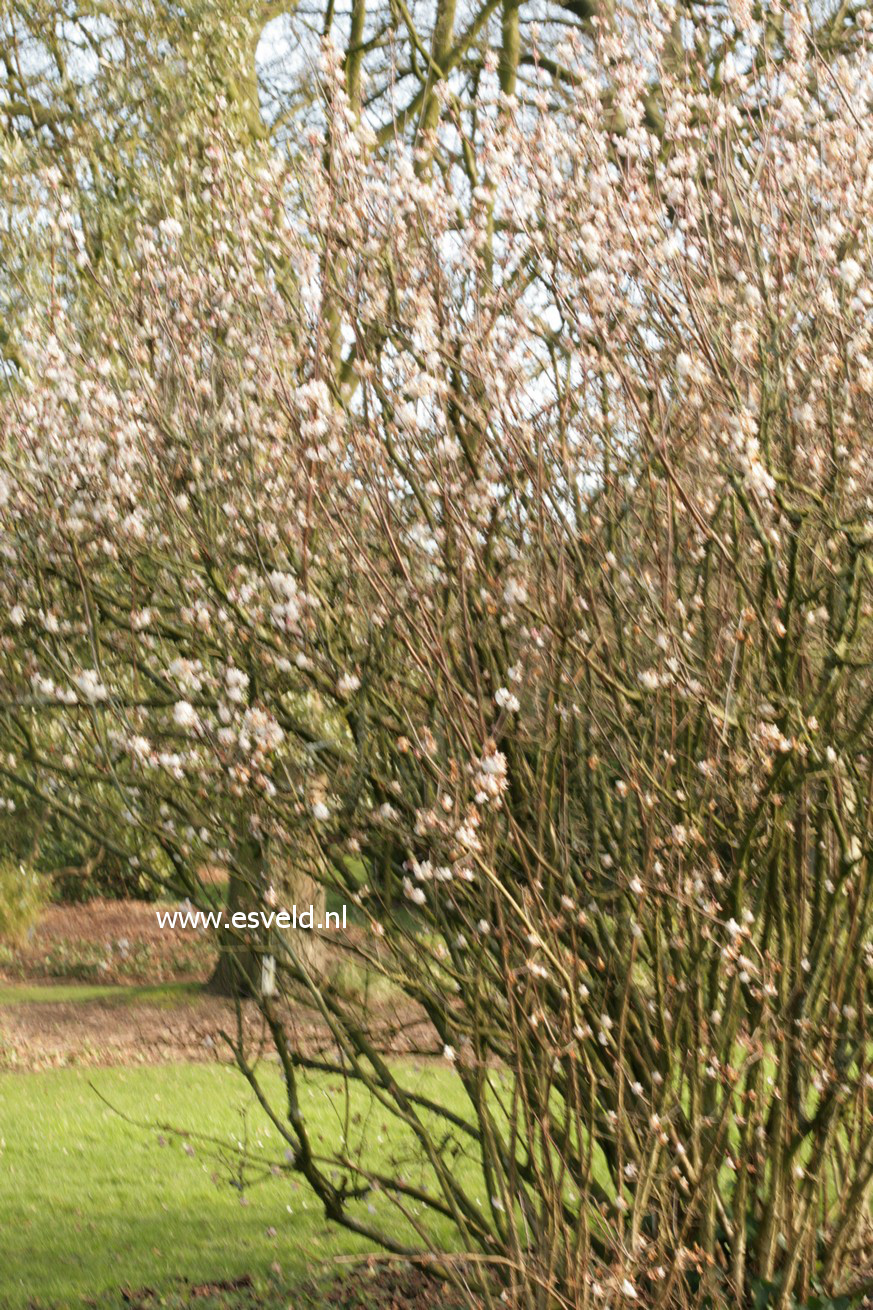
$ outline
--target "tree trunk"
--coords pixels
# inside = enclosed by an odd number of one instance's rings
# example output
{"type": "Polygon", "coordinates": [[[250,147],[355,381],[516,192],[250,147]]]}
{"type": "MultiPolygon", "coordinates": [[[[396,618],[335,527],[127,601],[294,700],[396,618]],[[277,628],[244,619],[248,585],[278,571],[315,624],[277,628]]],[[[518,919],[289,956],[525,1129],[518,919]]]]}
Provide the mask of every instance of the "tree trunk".
{"type": "MultiPolygon", "coordinates": [[[[224,920],[229,921],[234,913],[252,910],[270,911],[263,897],[268,884],[273,886],[278,898],[278,907],[290,911],[296,905],[297,919],[313,923],[311,928],[292,928],[282,931],[288,946],[309,974],[317,978],[323,973],[327,957],[325,931],[325,896],[323,888],[306,874],[279,867],[264,853],[260,842],[248,835],[240,835],[234,863],[230,870],[224,920]]],[[[256,996],[261,991],[266,943],[260,949],[242,944],[234,930],[219,929],[219,955],[215,968],[206,988],[211,994],[242,999],[256,996]]]]}
{"type": "Polygon", "coordinates": [[[276,886],[281,905],[289,910],[296,904],[298,921],[305,913],[308,917],[311,906],[312,929],[292,928],[284,932],[288,946],[311,976],[317,978],[323,975],[327,961],[326,934],[324,930],[326,898],[323,887],[304,872],[284,870],[276,870],[276,886]]]}
{"type": "MultiPolygon", "coordinates": [[[[253,947],[245,945],[236,937],[236,931],[223,925],[218,934],[218,960],[205,990],[213,994],[241,999],[256,996],[259,984],[260,963],[259,954],[253,947]]],[[[224,919],[226,925],[235,913],[257,908],[260,900],[258,893],[263,874],[263,859],[260,843],[250,836],[241,834],[237,844],[234,861],[229,871],[228,889],[224,910],[224,919]]]]}

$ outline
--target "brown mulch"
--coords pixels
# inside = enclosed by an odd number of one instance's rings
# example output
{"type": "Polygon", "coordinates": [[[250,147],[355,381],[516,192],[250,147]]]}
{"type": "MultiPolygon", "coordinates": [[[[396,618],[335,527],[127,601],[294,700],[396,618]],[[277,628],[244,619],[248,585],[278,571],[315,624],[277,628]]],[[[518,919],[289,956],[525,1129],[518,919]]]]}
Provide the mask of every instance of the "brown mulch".
{"type": "Polygon", "coordinates": [[[320,1299],[320,1305],[338,1310],[452,1310],[462,1304],[455,1293],[436,1280],[427,1276],[418,1268],[390,1266],[360,1268],[353,1274],[346,1274],[329,1287],[320,1299]]]}
{"type": "Polygon", "coordinates": [[[0,979],[20,981],[41,981],[49,978],[107,983],[185,981],[202,981],[209,977],[215,958],[214,947],[207,934],[196,929],[160,928],[155,911],[176,908],[135,900],[118,901],[98,898],[83,904],[48,906],[29,941],[0,962],[0,979]]]}
{"type": "MultiPolygon", "coordinates": [[[[233,1003],[198,991],[139,999],[136,986],[159,986],[166,983],[202,983],[209,978],[215,959],[214,947],[205,934],[193,929],[161,929],[156,917],[157,906],[150,902],[96,899],[82,904],[49,906],[29,942],[3,961],[0,984],[50,985],[110,984],[131,986],[129,997],[109,994],[105,999],[23,1001],[0,1007],[0,1067],[23,1072],[54,1067],[157,1063],[228,1058],[218,1031],[235,1031],[236,1013],[233,1003]]],[[[243,1026],[248,1040],[257,1044],[262,1025],[253,1005],[243,1007],[243,1026]]]]}
{"type": "MultiPolygon", "coordinates": [[[[239,1295],[251,1293],[254,1287],[252,1279],[247,1275],[237,1279],[199,1284],[186,1284],[180,1290],[177,1297],[173,1296],[173,1303],[178,1306],[186,1305],[197,1300],[231,1297],[233,1303],[239,1304],[239,1295]]],[[[157,1305],[166,1305],[166,1298],[150,1288],[145,1288],[134,1290],[122,1288],[119,1295],[123,1304],[135,1310],[146,1310],[157,1305]]],[[[100,1301],[92,1301],[87,1304],[96,1307],[100,1305],[100,1301]]],[[[253,1307],[254,1303],[246,1295],[246,1304],[253,1307]]],[[[118,1297],[112,1294],[112,1304],[116,1305],[118,1297]]]]}
{"type": "MultiPolygon", "coordinates": [[[[0,1069],[24,1072],[67,1066],[86,1067],[232,1059],[220,1031],[236,1036],[238,1011],[234,1003],[197,988],[210,977],[216,956],[210,936],[196,930],[160,929],[154,903],[97,899],[86,904],[49,907],[27,947],[0,958],[0,987],[37,986],[42,994],[38,1001],[23,995],[6,1004],[0,998],[0,1069]],[[50,986],[112,985],[130,988],[122,994],[50,998],[50,986]],[[137,988],[161,986],[168,983],[193,984],[192,988],[141,994],[137,988]]],[[[385,1046],[400,1053],[419,1051],[433,1042],[419,1014],[399,1013],[395,1001],[367,1002],[371,1020],[384,1010],[385,1046]]],[[[298,1004],[288,1010],[287,1023],[298,1049],[318,1050],[328,1037],[322,1019],[298,1004]]],[[[242,1003],[240,1014],[246,1048],[253,1053],[272,1049],[255,1003],[242,1003]]]]}
{"type": "MultiPolygon", "coordinates": [[[[0,1069],[24,1072],[71,1066],[84,1067],[165,1063],[181,1061],[211,1061],[232,1058],[220,1035],[221,1030],[236,1034],[236,1012],[233,1003],[207,994],[196,994],[176,1004],[157,1004],[135,1000],[118,1002],[116,998],[70,1001],[22,1002],[0,1008],[0,1069]]],[[[262,1026],[255,1005],[243,1004],[242,1011],[247,1045],[254,1049],[261,1042],[262,1026]]]]}
{"type": "MultiPolygon", "coordinates": [[[[5,1006],[0,1000],[0,1071],[29,1072],[62,1067],[96,1067],[191,1062],[232,1061],[233,1056],[221,1032],[237,1039],[237,1006],[231,1001],[199,991],[169,1003],[112,997],[70,1001],[20,1001],[5,1006]]],[[[295,1049],[314,1055],[333,1053],[333,1041],[318,1013],[297,1007],[287,1009],[285,1025],[295,1049]]],[[[384,1049],[400,1054],[421,1055],[434,1040],[427,1024],[411,1012],[404,1022],[394,1009],[384,1022],[384,1049]]],[[[275,1050],[255,1002],[242,1002],[240,1012],[245,1049],[250,1059],[275,1050]]]]}
{"type": "Polygon", "coordinates": [[[175,907],[141,900],[120,900],[96,898],[80,904],[48,905],[35,932],[33,945],[26,950],[31,951],[41,943],[47,944],[57,940],[70,939],[100,943],[108,939],[135,938],[160,944],[170,937],[180,940],[196,940],[202,935],[195,929],[173,929],[171,933],[158,926],[156,912],[175,907]]]}
{"type": "Polygon", "coordinates": [[[259,1289],[250,1277],[201,1284],[181,1283],[173,1291],[160,1293],[151,1288],[125,1289],[107,1299],[92,1299],[86,1303],[97,1310],[115,1310],[119,1305],[134,1310],[152,1310],[159,1305],[176,1310],[219,1310],[300,1310],[457,1310],[468,1304],[416,1267],[385,1266],[377,1263],[357,1266],[325,1286],[311,1281],[288,1289],[278,1284],[259,1289]]]}

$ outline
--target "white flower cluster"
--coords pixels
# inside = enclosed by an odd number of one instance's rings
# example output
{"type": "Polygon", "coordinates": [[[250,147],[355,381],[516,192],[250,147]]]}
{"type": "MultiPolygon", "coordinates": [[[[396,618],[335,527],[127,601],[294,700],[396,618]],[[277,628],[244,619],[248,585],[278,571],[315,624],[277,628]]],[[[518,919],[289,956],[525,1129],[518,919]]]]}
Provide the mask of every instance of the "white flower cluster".
{"type": "Polygon", "coordinates": [[[477,805],[482,806],[489,804],[499,808],[507,785],[507,763],[505,755],[497,749],[493,742],[489,742],[481,757],[473,766],[473,784],[476,790],[475,800],[477,805]]]}

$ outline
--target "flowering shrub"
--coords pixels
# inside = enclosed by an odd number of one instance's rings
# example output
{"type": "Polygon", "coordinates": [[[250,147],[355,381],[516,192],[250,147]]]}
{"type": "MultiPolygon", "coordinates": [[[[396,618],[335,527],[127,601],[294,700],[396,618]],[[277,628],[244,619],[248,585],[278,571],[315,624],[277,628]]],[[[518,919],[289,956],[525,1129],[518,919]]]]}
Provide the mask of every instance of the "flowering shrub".
{"type": "Polygon", "coordinates": [[[7,858],[0,863],[0,941],[8,945],[17,945],[26,939],[38,922],[49,898],[45,879],[32,867],[24,864],[18,865],[7,858]]]}
{"type": "Polygon", "coordinates": [[[381,157],[347,99],[340,59],[325,49],[329,127],[296,165],[252,164],[216,135],[175,213],[143,232],[127,276],[106,283],[102,351],[82,351],[74,299],[33,324],[29,377],[3,410],[4,732],[21,746],[0,768],[10,787],[29,786],[78,826],[100,828],[96,786],[120,808],[143,864],[174,874],[196,903],[198,867],[227,864],[253,902],[271,906],[293,867],[357,900],[371,930],[349,946],[427,1019],[432,1054],[450,1063],[467,1097],[465,1114],[426,1103],[386,1054],[376,1021],[315,970],[292,935],[240,944],[276,954],[279,998],[260,998],[285,1074],[287,1104],[273,1105],[241,1043],[236,1053],[330,1217],[400,1253],[414,1249],[366,1210],[372,1188],[394,1199],[426,1253],[436,1250],[430,1216],[453,1225],[467,1264],[437,1254],[438,1271],[521,1306],[616,1304],[794,1304],[824,1291],[860,1300],[869,1263],[873,1077],[866,1015],[871,993],[871,478],[873,137],[869,48],[826,66],[787,12],[783,59],[754,30],[712,91],[695,56],[662,58],[669,25],[604,28],[592,51],[567,49],[574,85],[566,115],[526,113],[482,76],[477,134],[454,168],[434,169],[429,138],[381,157]],[[296,1086],[310,1064],[361,1082],[418,1140],[432,1183],[372,1171],[353,1131],[333,1153],[309,1137],[296,1086]],[[318,1059],[295,1046],[287,996],[318,1007],[333,1043],[318,1059]],[[653,78],[664,108],[657,135],[650,124],[653,78]],[[213,235],[207,255],[187,238],[193,224],[213,235]],[[478,1162],[475,1184],[455,1164],[466,1154],[478,1162]]]}

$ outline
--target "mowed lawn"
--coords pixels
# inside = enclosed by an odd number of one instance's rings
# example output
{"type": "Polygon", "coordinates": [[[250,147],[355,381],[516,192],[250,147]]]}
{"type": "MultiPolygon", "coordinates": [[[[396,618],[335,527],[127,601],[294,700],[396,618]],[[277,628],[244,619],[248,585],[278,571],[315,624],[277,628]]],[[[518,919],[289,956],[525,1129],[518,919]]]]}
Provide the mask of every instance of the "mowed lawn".
{"type": "MultiPolygon", "coordinates": [[[[261,1110],[239,1072],[227,1065],[180,1065],[0,1074],[0,1307],[4,1310],[33,1306],[75,1307],[100,1297],[100,1304],[123,1304],[121,1289],[171,1289],[181,1278],[198,1282],[236,1279],[244,1275],[280,1277],[283,1283],[324,1272],[333,1256],[368,1249],[360,1239],[327,1224],[314,1194],[293,1175],[273,1176],[267,1167],[248,1169],[261,1177],[241,1192],[236,1185],[244,1153],[283,1163],[286,1145],[261,1110]],[[223,1140],[223,1149],[192,1139],[187,1144],[158,1125],[166,1124],[223,1140]],[[149,1126],[131,1123],[115,1111],[149,1126]]],[[[343,1097],[336,1083],[320,1077],[305,1083],[302,1097],[316,1145],[334,1146],[343,1132],[343,1097]]],[[[366,1124],[368,1160],[381,1162],[406,1158],[413,1176],[412,1155],[380,1110],[360,1096],[354,1110],[360,1128],[349,1129],[349,1149],[354,1152],[366,1124]]],[[[458,1092],[444,1071],[427,1067],[411,1074],[435,1101],[458,1092]]],[[[359,1205],[372,1221],[389,1214],[389,1203],[377,1195],[359,1205]]],[[[270,1067],[263,1078],[281,1108],[279,1071],[270,1067]]],[[[401,1227],[391,1209],[392,1231],[401,1227]]]]}

